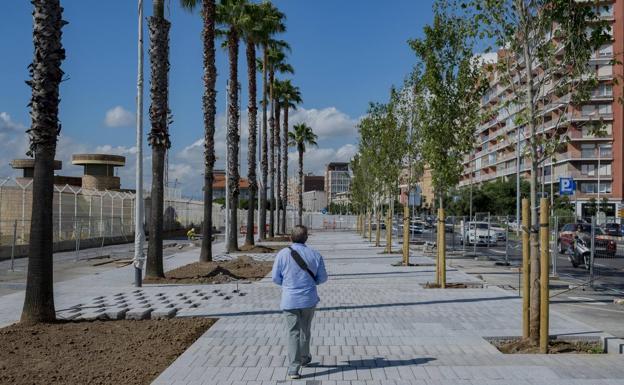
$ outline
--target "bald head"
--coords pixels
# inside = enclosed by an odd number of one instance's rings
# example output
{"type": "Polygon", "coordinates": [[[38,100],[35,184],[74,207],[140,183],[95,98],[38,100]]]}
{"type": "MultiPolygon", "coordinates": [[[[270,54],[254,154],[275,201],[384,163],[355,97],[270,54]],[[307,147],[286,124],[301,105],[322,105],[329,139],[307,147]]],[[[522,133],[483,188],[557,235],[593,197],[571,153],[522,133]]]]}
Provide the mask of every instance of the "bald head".
{"type": "Polygon", "coordinates": [[[294,243],[298,243],[303,244],[307,241],[308,235],[308,228],[302,225],[297,225],[292,229],[291,236],[291,241],[294,243]]]}

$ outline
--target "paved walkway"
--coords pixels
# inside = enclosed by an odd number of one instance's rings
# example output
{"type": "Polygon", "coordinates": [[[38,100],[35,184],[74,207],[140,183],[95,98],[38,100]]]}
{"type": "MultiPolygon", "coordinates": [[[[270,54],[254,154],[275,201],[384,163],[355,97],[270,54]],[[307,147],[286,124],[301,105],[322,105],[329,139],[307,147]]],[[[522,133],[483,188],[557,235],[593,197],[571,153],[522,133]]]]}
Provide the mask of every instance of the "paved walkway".
{"type": "MultiPolygon", "coordinates": [[[[154,385],[244,384],[359,385],[373,384],[502,385],[538,384],[561,385],[624,385],[624,360],[621,355],[502,355],[482,337],[517,335],[521,329],[520,317],[521,301],[513,293],[494,287],[482,289],[423,289],[421,284],[433,280],[434,269],[429,258],[419,257],[411,260],[426,266],[396,267],[389,265],[399,257],[379,254],[382,249],[372,247],[355,234],[344,232],[318,232],[311,237],[310,244],[324,254],[330,278],[320,289],[321,300],[313,325],[312,356],[316,365],[303,369],[303,378],[298,381],[286,381],[285,325],[278,309],[280,290],[267,279],[248,285],[147,285],[138,294],[132,286],[132,267],[121,268],[56,284],[55,291],[57,309],[61,315],[78,304],[100,306],[102,302],[123,297],[127,303],[135,304],[171,301],[184,297],[184,305],[176,316],[209,316],[221,319],[154,381],[154,385]]],[[[556,313],[551,316],[551,334],[600,335],[601,331],[556,313]]],[[[17,321],[23,301],[23,292],[0,297],[0,325],[17,321]]],[[[166,270],[198,260],[198,250],[181,252],[165,260],[166,270]]],[[[479,281],[461,272],[450,269],[448,282],[479,281]]],[[[220,243],[216,248],[217,254],[222,247],[220,243]]]]}
{"type": "MultiPolygon", "coordinates": [[[[183,385],[216,384],[271,384],[286,383],[311,385],[370,384],[484,384],[513,385],[517,384],[582,385],[624,384],[624,360],[621,355],[502,355],[482,337],[517,335],[521,329],[520,313],[521,301],[514,294],[498,288],[441,290],[423,289],[420,284],[433,280],[434,267],[391,267],[398,257],[380,255],[380,248],[374,248],[353,233],[316,233],[309,242],[325,256],[330,279],[320,290],[321,300],[313,325],[312,351],[314,366],[302,369],[303,379],[296,381],[286,381],[285,328],[281,314],[278,310],[279,290],[268,279],[244,287],[245,296],[237,296],[228,301],[208,303],[181,311],[182,316],[203,315],[221,319],[169,367],[154,383],[183,385]]],[[[551,315],[551,334],[599,335],[600,331],[556,313],[551,315]]],[[[452,269],[448,276],[449,282],[470,281],[474,278],[452,269]]],[[[412,261],[424,264],[432,262],[429,258],[419,257],[412,261]]],[[[226,291],[234,287],[220,287],[226,291]]]]}

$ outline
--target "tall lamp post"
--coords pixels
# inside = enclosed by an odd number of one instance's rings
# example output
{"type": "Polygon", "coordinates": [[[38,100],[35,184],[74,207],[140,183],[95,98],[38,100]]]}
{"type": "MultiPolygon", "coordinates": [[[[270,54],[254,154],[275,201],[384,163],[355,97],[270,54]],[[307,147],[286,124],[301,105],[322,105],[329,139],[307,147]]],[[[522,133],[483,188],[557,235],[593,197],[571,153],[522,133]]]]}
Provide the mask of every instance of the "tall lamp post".
{"type": "Polygon", "coordinates": [[[144,259],[143,250],[144,238],[143,219],[144,221],[143,198],[143,114],[143,17],[143,0],[138,0],[138,65],[136,110],[136,145],[137,149],[136,160],[136,179],[135,183],[136,187],[135,202],[135,248],[134,250],[135,286],[142,287],[142,271],[144,259]]]}

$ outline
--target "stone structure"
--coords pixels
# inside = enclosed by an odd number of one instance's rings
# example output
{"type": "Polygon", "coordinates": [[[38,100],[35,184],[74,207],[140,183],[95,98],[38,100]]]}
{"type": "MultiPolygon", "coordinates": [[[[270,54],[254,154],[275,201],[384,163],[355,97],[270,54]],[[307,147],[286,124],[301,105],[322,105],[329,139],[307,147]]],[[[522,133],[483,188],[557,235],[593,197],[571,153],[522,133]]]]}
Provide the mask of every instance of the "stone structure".
{"type": "Polygon", "coordinates": [[[84,167],[84,174],[82,177],[82,187],[86,189],[95,190],[120,190],[120,178],[115,175],[115,167],[121,167],[125,165],[125,157],[117,155],[101,154],[76,154],[72,156],[72,164],[84,167]]]}

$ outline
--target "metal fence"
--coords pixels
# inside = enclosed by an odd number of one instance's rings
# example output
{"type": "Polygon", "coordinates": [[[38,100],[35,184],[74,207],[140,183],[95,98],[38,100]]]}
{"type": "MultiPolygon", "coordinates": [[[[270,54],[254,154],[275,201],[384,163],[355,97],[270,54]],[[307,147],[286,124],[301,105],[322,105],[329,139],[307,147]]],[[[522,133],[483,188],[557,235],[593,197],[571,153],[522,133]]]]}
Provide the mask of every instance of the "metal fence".
{"type": "MultiPolygon", "coordinates": [[[[599,286],[624,292],[624,245],[622,234],[624,227],[617,224],[615,218],[603,218],[601,224],[597,224],[597,217],[556,217],[551,217],[549,246],[550,252],[550,272],[552,277],[559,277],[580,286],[599,286]]],[[[477,258],[492,261],[499,264],[519,267],[522,263],[522,247],[521,234],[517,224],[512,216],[494,216],[487,213],[478,213],[472,217],[447,217],[445,222],[446,246],[450,258],[477,258]]],[[[436,218],[414,215],[410,220],[410,244],[421,245],[424,252],[435,251],[437,239],[436,218]]],[[[403,219],[399,216],[394,217],[392,230],[395,236],[402,238],[403,230],[403,219]]]]}

